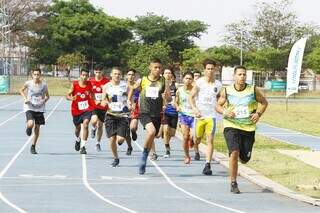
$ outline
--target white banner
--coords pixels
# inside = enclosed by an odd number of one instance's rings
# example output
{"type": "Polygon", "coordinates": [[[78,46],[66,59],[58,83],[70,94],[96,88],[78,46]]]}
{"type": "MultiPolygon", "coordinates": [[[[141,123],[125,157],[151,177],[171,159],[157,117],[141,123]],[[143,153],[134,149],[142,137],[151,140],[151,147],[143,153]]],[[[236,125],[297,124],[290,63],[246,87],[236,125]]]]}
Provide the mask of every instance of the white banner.
{"type": "Polygon", "coordinates": [[[298,88],[300,77],[302,62],[305,46],[307,38],[303,38],[299,40],[298,40],[293,46],[290,52],[288,63],[287,74],[287,82],[286,97],[288,98],[290,95],[298,92],[298,88]]]}

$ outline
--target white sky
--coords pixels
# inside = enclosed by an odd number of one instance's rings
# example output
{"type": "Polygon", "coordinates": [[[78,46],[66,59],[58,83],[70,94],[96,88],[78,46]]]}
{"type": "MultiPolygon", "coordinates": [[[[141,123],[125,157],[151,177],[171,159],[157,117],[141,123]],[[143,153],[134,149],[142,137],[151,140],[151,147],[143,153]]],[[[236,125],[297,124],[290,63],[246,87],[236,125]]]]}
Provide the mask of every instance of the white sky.
{"type": "MultiPolygon", "coordinates": [[[[204,22],[209,25],[208,32],[207,34],[203,34],[201,38],[196,40],[196,44],[202,48],[206,48],[217,45],[220,45],[223,37],[224,30],[224,26],[228,24],[242,19],[245,17],[249,18],[254,16],[254,4],[262,1],[252,0],[157,0],[90,0],[91,3],[96,6],[103,9],[108,15],[110,15],[122,18],[133,18],[138,15],[145,15],[149,12],[153,12],[157,15],[162,15],[174,20],[178,19],[187,20],[199,20],[204,22]]],[[[296,13],[299,21],[304,22],[312,23],[320,25],[320,0],[293,0],[293,9],[296,13]]],[[[270,2],[277,1],[275,0],[264,0],[270,2]]]]}

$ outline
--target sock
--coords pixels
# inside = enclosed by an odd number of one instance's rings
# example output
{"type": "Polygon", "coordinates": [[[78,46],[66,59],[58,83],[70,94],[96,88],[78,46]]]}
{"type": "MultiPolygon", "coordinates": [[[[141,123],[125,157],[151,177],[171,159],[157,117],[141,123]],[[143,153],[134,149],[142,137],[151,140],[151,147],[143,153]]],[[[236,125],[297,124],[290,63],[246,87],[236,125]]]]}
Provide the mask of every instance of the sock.
{"type": "Polygon", "coordinates": [[[205,163],[210,165],[210,162],[209,161],[205,161],[207,162],[205,163]]]}
{"type": "Polygon", "coordinates": [[[75,140],[78,142],[82,141],[81,140],[81,138],[76,136],[75,140]]]}
{"type": "Polygon", "coordinates": [[[81,140],[81,147],[85,147],[85,146],[87,142],[87,140],[81,140]]]}
{"type": "Polygon", "coordinates": [[[144,148],[143,150],[143,154],[144,153],[148,155],[149,154],[149,150],[146,148],[144,148]]]}
{"type": "Polygon", "coordinates": [[[100,144],[100,141],[96,141],[96,144],[100,144]]]}
{"type": "Polygon", "coordinates": [[[165,144],[166,150],[169,150],[170,152],[170,144],[165,144]]]}
{"type": "Polygon", "coordinates": [[[93,126],[92,125],[92,130],[96,130],[98,128],[93,126]]]}

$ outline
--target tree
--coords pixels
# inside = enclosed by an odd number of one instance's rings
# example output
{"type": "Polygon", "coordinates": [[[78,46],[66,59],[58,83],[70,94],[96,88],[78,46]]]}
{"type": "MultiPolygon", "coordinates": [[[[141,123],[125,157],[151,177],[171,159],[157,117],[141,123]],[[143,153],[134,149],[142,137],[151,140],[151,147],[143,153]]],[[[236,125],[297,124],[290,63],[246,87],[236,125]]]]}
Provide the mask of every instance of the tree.
{"type": "Polygon", "coordinates": [[[193,38],[200,38],[201,34],[207,30],[208,25],[207,25],[200,21],[193,20],[189,21],[179,20],[171,20],[164,16],[158,16],[152,13],[149,13],[145,16],[138,16],[134,24],[133,29],[137,40],[145,44],[149,44],[150,45],[158,41],[165,42],[171,49],[170,54],[171,58],[175,61],[180,61],[181,57],[179,53],[185,49],[189,48],[194,47],[194,43],[193,38]]]}
{"type": "Polygon", "coordinates": [[[203,63],[204,59],[208,57],[206,53],[199,48],[198,47],[194,47],[194,48],[185,49],[185,50],[181,52],[182,58],[182,63],[181,67],[183,72],[188,71],[192,71],[196,70],[201,71],[203,68],[202,61],[203,63]]]}
{"type": "Polygon", "coordinates": [[[155,58],[161,59],[163,66],[172,62],[170,59],[169,54],[171,50],[169,46],[165,43],[161,42],[155,42],[155,43],[151,45],[147,44],[141,44],[135,56],[132,57],[128,62],[129,67],[137,70],[143,75],[147,75],[149,71],[149,65],[151,60],[155,58]]]}
{"type": "Polygon", "coordinates": [[[247,59],[245,64],[248,68],[253,69],[267,71],[279,71],[284,70],[287,66],[287,62],[289,54],[289,49],[278,49],[270,47],[266,48],[260,49],[256,51],[250,52],[247,59]]]}
{"type": "Polygon", "coordinates": [[[210,48],[205,51],[207,53],[208,57],[213,59],[223,66],[232,66],[239,65],[240,63],[240,50],[231,46],[223,45],[219,47],[214,47],[210,48]]]}
{"type": "Polygon", "coordinates": [[[317,73],[320,73],[320,36],[316,36],[307,41],[307,43],[305,53],[306,56],[304,61],[307,67],[313,70],[317,73]],[[313,47],[312,48],[312,49],[309,48],[313,47]]]}
{"type": "Polygon", "coordinates": [[[128,39],[132,38],[132,34],[129,29],[130,21],[108,16],[101,10],[97,10],[90,4],[88,0],[72,0],[68,1],[54,0],[48,12],[36,20],[42,19],[44,23],[44,27],[40,28],[34,27],[34,35],[31,39],[30,44],[32,51],[32,55],[41,63],[45,64],[49,63],[54,64],[59,56],[76,52],[83,54],[89,61],[93,61],[103,63],[108,66],[119,65],[122,54],[119,51],[120,44],[128,39]]]}
{"type": "Polygon", "coordinates": [[[269,3],[263,2],[259,3],[255,6],[256,12],[255,18],[252,22],[245,20],[227,25],[227,34],[224,39],[226,43],[239,48],[242,42],[245,49],[251,50],[255,49],[272,47],[273,48],[285,48],[292,45],[297,40],[306,35],[316,33],[316,27],[311,25],[298,23],[296,14],[290,8],[292,1],[290,0],[282,0],[269,3]]]}

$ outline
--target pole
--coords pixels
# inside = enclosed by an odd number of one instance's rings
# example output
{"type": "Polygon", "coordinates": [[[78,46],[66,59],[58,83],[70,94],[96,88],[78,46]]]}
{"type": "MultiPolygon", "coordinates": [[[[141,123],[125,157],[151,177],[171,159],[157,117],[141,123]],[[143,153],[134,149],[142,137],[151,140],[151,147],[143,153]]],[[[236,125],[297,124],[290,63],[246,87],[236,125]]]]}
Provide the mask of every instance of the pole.
{"type": "Polygon", "coordinates": [[[240,51],[240,65],[243,65],[243,32],[241,29],[241,36],[240,51]]]}

